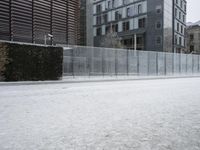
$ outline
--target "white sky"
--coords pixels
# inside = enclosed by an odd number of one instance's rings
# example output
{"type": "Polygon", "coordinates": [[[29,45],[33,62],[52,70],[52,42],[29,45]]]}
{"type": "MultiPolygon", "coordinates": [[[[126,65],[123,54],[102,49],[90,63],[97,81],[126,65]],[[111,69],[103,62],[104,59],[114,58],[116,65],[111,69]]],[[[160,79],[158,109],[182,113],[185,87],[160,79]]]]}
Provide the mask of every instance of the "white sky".
{"type": "Polygon", "coordinates": [[[187,8],[187,22],[195,22],[200,20],[200,0],[187,0],[187,5],[188,3],[187,8]]]}

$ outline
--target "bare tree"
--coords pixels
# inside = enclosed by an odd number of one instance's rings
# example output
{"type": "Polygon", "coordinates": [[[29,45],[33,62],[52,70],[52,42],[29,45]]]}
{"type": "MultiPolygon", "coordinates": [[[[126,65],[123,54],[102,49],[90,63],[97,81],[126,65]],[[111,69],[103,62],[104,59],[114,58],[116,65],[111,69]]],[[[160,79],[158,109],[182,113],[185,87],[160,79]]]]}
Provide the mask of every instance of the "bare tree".
{"type": "Polygon", "coordinates": [[[121,38],[118,36],[116,32],[111,31],[108,33],[102,38],[101,43],[101,47],[114,48],[123,48],[123,46],[121,42],[121,38]]]}

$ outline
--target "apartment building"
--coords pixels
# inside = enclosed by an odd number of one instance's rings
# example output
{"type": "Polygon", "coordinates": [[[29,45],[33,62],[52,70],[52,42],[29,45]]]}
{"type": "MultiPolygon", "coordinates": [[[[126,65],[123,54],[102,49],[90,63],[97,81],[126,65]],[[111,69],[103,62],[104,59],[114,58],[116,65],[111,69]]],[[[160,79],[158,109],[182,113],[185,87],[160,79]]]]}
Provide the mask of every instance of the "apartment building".
{"type": "Polygon", "coordinates": [[[187,28],[187,53],[189,53],[200,54],[200,26],[198,25],[193,25],[195,26],[191,26],[187,28]]]}
{"type": "Polygon", "coordinates": [[[186,4],[187,4],[185,0],[93,0],[93,28],[94,46],[101,46],[101,42],[104,37],[110,32],[115,32],[120,37],[123,47],[128,49],[147,50],[154,51],[177,52],[181,52],[181,50],[185,48],[185,39],[186,17],[186,4]]]}

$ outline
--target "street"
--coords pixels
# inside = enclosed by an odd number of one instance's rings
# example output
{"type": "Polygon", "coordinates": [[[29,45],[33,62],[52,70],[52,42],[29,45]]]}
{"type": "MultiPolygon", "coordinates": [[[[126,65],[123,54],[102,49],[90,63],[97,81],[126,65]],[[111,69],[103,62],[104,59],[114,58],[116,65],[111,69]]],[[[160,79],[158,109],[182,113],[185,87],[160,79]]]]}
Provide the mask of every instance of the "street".
{"type": "Polygon", "coordinates": [[[140,80],[130,81],[108,82],[74,83],[34,85],[8,86],[0,86],[0,150],[200,150],[200,78],[178,78],[176,79],[140,80]]]}

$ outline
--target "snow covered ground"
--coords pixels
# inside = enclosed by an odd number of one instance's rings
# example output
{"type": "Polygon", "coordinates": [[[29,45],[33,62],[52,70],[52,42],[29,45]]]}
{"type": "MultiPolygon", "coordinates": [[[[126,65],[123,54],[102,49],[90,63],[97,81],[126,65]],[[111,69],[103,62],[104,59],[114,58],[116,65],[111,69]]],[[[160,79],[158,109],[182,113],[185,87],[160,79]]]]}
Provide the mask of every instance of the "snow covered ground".
{"type": "Polygon", "coordinates": [[[64,84],[26,85],[16,86],[0,86],[0,150],[200,150],[200,78],[185,78],[181,79],[170,79],[148,80],[109,82],[100,82],[64,84]]]}

